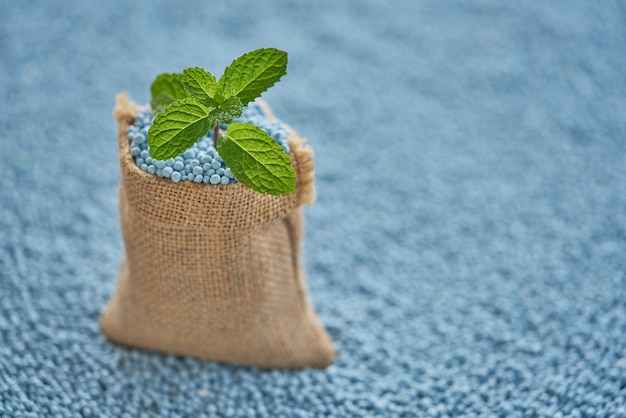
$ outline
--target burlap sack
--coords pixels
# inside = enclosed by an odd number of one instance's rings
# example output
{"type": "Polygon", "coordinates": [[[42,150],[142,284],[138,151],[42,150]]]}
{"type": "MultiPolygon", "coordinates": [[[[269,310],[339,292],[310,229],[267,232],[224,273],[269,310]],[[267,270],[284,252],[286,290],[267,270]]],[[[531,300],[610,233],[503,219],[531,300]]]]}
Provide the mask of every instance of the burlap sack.
{"type": "Polygon", "coordinates": [[[119,126],[119,150],[121,167],[120,202],[121,229],[126,251],[121,267],[116,290],[101,317],[101,329],[111,341],[122,345],[149,349],[236,364],[282,368],[325,367],[333,362],[335,354],[330,337],[323,328],[308,300],[300,250],[303,231],[303,204],[311,204],[315,197],[312,150],[293,131],[289,138],[292,161],[297,174],[297,190],[293,193],[277,197],[257,193],[240,184],[223,186],[182,182],[178,184],[143,172],[136,166],[130,153],[127,130],[139,109],[122,93],[113,112],[119,126]]]}

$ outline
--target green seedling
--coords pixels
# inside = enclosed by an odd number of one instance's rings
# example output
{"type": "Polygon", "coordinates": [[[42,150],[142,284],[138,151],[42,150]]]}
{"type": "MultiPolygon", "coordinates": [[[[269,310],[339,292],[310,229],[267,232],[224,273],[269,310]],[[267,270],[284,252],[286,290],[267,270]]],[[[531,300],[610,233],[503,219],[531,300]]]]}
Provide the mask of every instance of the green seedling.
{"type": "Polygon", "coordinates": [[[273,48],[267,48],[250,52],[234,60],[225,70],[218,82],[210,72],[198,67],[185,69],[181,74],[160,74],[151,85],[151,106],[156,117],[148,135],[148,143],[152,157],[159,160],[166,160],[184,152],[212,129],[214,145],[219,154],[239,182],[260,193],[278,195],[295,191],[296,176],[289,155],[262,129],[247,123],[230,123],[242,114],[243,108],[280,80],[286,73],[287,53],[273,48]],[[230,124],[225,132],[220,132],[220,124],[230,124]]]}

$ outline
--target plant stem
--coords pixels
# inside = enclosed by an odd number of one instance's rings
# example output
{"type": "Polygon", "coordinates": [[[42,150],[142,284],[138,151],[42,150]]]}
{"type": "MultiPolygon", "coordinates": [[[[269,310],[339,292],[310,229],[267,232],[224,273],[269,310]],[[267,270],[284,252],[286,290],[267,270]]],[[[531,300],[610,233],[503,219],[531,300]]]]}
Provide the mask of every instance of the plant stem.
{"type": "Polygon", "coordinates": [[[220,125],[219,121],[217,121],[213,131],[213,144],[215,149],[217,150],[217,140],[219,135],[219,131],[220,125]]]}

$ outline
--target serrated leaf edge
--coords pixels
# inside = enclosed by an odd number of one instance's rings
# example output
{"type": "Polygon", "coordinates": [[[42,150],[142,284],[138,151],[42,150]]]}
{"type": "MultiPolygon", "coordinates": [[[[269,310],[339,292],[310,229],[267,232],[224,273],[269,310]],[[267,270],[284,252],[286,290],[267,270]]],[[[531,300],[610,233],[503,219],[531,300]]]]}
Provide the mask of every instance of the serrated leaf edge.
{"type": "Polygon", "coordinates": [[[154,93],[155,84],[160,81],[166,81],[171,84],[178,82],[184,91],[186,91],[184,84],[182,80],[183,76],[181,73],[160,73],[155,79],[152,83],[150,87],[151,98],[150,105],[155,115],[166,109],[171,103],[186,97],[181,97],[175,98],[161,92],[154,93]],[[158,105],[157,97],[164,97],[168,99],[174,99],[167,104],[163,106],[158,105]]]}
{"type": "MultiPolygon", "coordinates": [[[[230,97],[239,97],[244,106],[258,97],[272,87],[286,74],[287,56],[287,52],[274,48],[261,48],[242,55],[234,60],[224,71],[218,82],[218,91],[225,95],[226,99],[230,97]],[[244,86],[239,89],[239,91],[232,95],[226,95],[225,89],[229,86],[225,85],[227,77],[231,77],[230,73],[234,65],[245,57],[266,51],[275,51],[280,53],[277,60],[284,58],[285,60],[285,68],[283,73],[279,75],[277,79],[260,92],[258,94],[255,98],[251,98],[246,102],[240,95],[249,85],[258,80],[258,78],[252,79],[244,86]]],[[[241,76],[240,74],[238,80],[241,76]]]]}
{"type": "MultiPolygon", "coordinates": [[[[282,185],[289,189],[285,191],[280,190],[278,193],[272,193],[280,189],[275,188],[264,190],[257,189],[255,184],[245,184],[243,179],[238,178],[245,186],[259,193],[263,194],[280,195],[294,192],[297,184],[297,175],[293,167],[290,156],[283,151],[279,144],[270,136],[266,132],[254,125],[246,123],[234,123],[229,126],[225,135],[218,140],[218,153],[221,146],[227,141],[231,141],[260,165],[266,167],[266,170],[275,178],[280,180],[282,185]],[[268,139],[267,144],[271,147],[276,146],[275,151],[282,153],[285,157],[282,162],[287,163],[283,166],[291,175],[287,178],[289,183],[282,181],[285,177],[277,175],[268,168],[267,165],[261,162],[235,141],[242,138],[233,138],[228,136],[228,131],[233,129],[238,130],[251,130],[258,134],[263,134],[265,138],[249,138],[252,139],[257,139],[261,140],[268,139]]],[[[222,156],[226,164],[230,167],[239,165],[237,164],[229,164],[228,159],[230,158],[222,156]]],[[[245,174],[245,177],[250,178],[249,174],[245,174]]],[[[234,173],[236,178],[238,174],[234,173]]]]}
{"type": "Polygon", "coordinates": [[[189,145],[174,154],[168,153],[163,155],[160,151],[163,147],[171,145],[172,140],[176,135],[173,136],[168,140],[155,145],[155,136],[170,131],[175,130],[182,132],[191,125],[205,119],[209,120],[208,126],[215,124],[211,119],[209,109],[202,103],[193,97],[189,97],[172,103],[162,112],[157,115],[148,133],[148,143],[150,148],[150,152],[153,158],[158,159],[163,159],[172,158],[186,150],[203,136],[196,137],[193,141],[177,141],[180,143],[191,143],[189,145]],[[199,107],[207,115],[203,118],[200,118],[193,122],[187,124],[185,128],[168,128],[162,129],[162,125],[167,122],[181,122],[185,123],[188,121],[172,119],[170,113],[164,113],[168,111],[183,111],[180,109],[173,109],[173,106],[179,106],[187,103],[199,107]]]}

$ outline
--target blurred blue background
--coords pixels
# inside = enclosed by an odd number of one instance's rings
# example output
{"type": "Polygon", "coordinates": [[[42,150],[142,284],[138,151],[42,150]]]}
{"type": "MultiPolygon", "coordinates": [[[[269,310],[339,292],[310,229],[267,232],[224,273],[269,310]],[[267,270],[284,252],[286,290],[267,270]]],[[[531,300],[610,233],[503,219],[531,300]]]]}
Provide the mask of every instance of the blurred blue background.
{"type": "Polygon", "coordinates": [[[621,2],[377,1],[290,1],[16,2],[0,2],[0,394],[0,416],[14,417],[381,416],[626,416],[626,100],[626,8],[621,2]],[[126,90],[137,103],[149,102],[149,85],[157,74],[199,65],[217,74],[237,56],[257,48],[274,46],[289,52],[288,75],[265,95],[277,116],[294,127],[316,150],[318,200],[308,216],[304,254],[312,300],[339,349],[338,361],[326,371],[266,371],[119,348],[108,344],[98,330],[98,316],[113,290],[123,248],[117,218],[118,167],[115,124],[111,115],[116,93],[126,90]]]}

